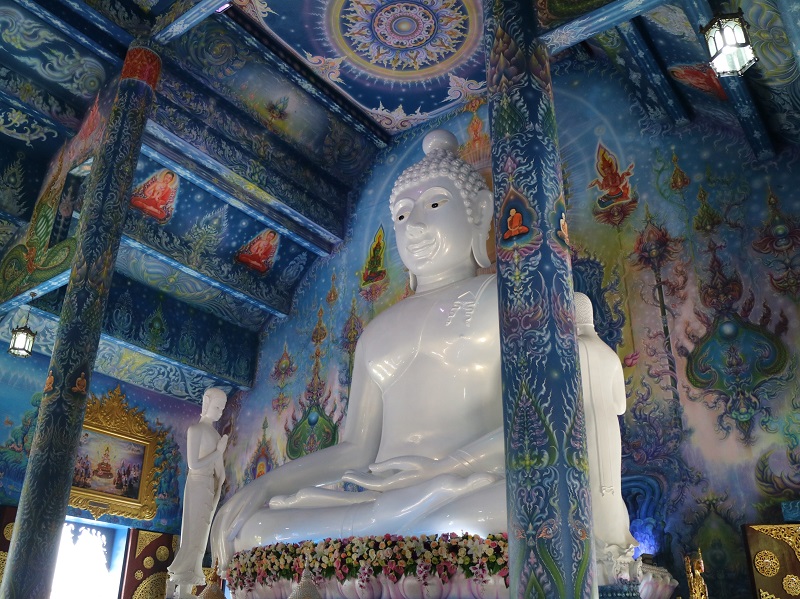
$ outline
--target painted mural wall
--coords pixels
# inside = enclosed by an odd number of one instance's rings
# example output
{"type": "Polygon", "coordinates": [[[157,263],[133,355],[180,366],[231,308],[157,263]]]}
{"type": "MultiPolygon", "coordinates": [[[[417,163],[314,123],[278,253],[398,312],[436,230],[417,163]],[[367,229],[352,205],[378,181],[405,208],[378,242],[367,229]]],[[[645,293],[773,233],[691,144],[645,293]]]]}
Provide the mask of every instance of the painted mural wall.
{"type": "MultiPolygon", "coordinates": [[[[783,153],[775,164],[752,165],[743,139],[735,129],[693,125],[683,129],[650,122],[634,91],[625,89],[612,64],[578,57],[554,65],[554,84],[576,289],[586,292],[594,300],[597,328],[625,365],[629,408],[623,423],[625,493],[640,551],[653,554],[683,581],[682,554],[701,547],[711,596],[750,597],[741,524],[780,522],[780,501],[800,496],[800,419],[796,377],[800,286],[800,205],[800,165],[796,155],[783,153]]],[[[230,491],[291,458],[335,442],[343,427],[354,342],[368,320],[410,291],[395,247],[387,202],[392,183],[401,170],[421,157],[420,141],[427,129],[403,137],[377,160],[354,214],[350,241],[330,260],[316,264],[300,289],[290,320],[269,333],[262,349],[254,390],[237,398],[230,422],[233,432],[227,455],[230,491]]],[[[473,100],[443,124],[458,136],[465,156],[485,169],[485,108],[473,100]]]]}
{"type": "MultiPolygon", "coordinates": [[[[155,451],[155,468],[160,471],[156,493],[157,512],[152,520],[137,520],[115,516],[102,516],[99,520],[131,527],[180,535],[183,489],[187,472],[185,456],[186,433],[189,426],[200,419],[200,405],[182,401],[115,380],[96,372],[92,378],[91,393],[98,396],[112,392],[119,386],[130,409],[142,411],[150,429],[161,435],[155,451]]],[[[0,355],[0,386],[3,390],[0,436],[0,505],[14,505],[18,503],[37,420],[39,406],[50,358],[36,352],[28,359],[15,358],[2,351],[0,355]]],[[[90,512],[70,507],[67,514],[92,519],[90,512]]],[[[112,469],[118,467],[111,457],[109,464],[112,469]]]]}

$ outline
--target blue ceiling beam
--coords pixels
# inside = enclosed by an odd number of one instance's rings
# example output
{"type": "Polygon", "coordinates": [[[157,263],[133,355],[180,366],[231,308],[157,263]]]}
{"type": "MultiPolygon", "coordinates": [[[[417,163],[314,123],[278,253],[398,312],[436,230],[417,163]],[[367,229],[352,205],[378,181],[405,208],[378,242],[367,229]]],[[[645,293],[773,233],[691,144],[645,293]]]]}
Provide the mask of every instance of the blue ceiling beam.
{"type": "Polygon", "coordinates": [[[667,3],[669,0],[615,0],[615,1],[555,28],[541,34],[540,39],[544,41],[551,55],[555,54],[586,40],[667,3]]]}
{"type": "Polygon", "coordinates": [[[775,0],[776,6],[782,20],[788,41],[789,41],[795,61],[800,63],[800,2],[797,0],[775,0]]]}
{"type": "MultiPolygon", "coordinates": [[[[173,160],[181,162],[193,169],[228,196],[236,198],[237,209],[241,204],[263,215],[269,214],[272,219],[288,231],[293,232],[301,237],[295,240],[301,245],[319,255],[328,254],[342,241],[342,237],[322,227],[314,221],[291,208],[282,200],[250,180],[243,174],[239,174],[210,155],[199,151],[168,129],[165,122],[150,120],[147,126],[146,143],[159,152],[173,160]]],[[[157,114],[156,119],[162,118],[157,114]]]]}
{"type": "MultiPolygon", "coordinates": [[[[161,44],[166,44],[178,37],[224,6],[232,4],[229,0],[201,0],[181,14],[173,17],[171,11],[158,19],[151,35],[154,41],[161,44]]],[[[181,7],[182,3],[178,2],[172,7],[181,7]]]]}
{"type": "MultiPolygon", "coordinates": [[[[756,159],[761,162],[772,160],[775,156],[775,150],[772,144],[769,133],[747,86],[745,77],[735,76],[719,77],[720,82],[737,117],[744,134],[756,159]]],[[[704,50],[707,48],[705,39],[700,32],[700,28],[710,22],[714,14],[707,0],[684,0],[683,5],[684,11],[698,38],[704,50]]]]}
{"type": "Polygon", "coordinates": [[[690,119],[683,102],[655,57],[655,53],[648,35],[641,25],[640,17],[636,17],[630,21],[619,24],[617,30],[624,41],[635,61],[653,89],[663,110],[674,123],[679,126],[684,126],[688,124],[690,119]]]}
{"type": "Polygon", "coordinates": [[[156,260],[160,261],[175,269],[180,271],[194,278],[201,280],[208,285],[243,302],[251,305],[278,318],[283,319],[287,317],[286,313],[271,306],[259,301],[245,293],[229,286],[199,272],[186,265],[155,250],[127,236],[122,236],[122,243],[126,246],[149,256],[156,260]]]}
{"type": "Polygon", "coordinates": [[[12,0],[17,4],[62,33],[89,51],[100,57],[114,66],[121,67],[123,61],[121,57],[116,54],[94,40],[88,35],[80,31],[52,13],[46,10],[39,4],[31,0],[12,0]]]}
{"type": "Polygon", "coordinates": [[[195,166],[191,164],[184,165],[152,147],[146,141],[142,147],[142,154],[175,172],[181,177],[186,179],[196,186],[211,194],[255,220],[276,231],[315,255],[323,257],[330,255],[330,251],[325,248],[320,242],[315,243],[306,239],[299,234],[296,227],[289,228],[287,223],[281,222],[252,207],[231,194],[224,191],[220,186],[212,184],[198,174],[195,166]]]}

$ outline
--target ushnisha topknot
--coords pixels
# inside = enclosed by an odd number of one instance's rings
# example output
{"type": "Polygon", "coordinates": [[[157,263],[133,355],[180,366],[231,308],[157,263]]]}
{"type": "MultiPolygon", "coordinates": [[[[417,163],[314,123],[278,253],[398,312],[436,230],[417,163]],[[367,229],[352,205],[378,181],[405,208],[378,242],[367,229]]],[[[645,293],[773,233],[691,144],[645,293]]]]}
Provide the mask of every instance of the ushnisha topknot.
{"type": "Polygon", "coordinates": [[[423,159],[404,170],[397,179],[391,192],[389,201],[391,207],[401,193],[423,180],[433,177],[442,176],[451,179],[460,193],[465,206],[468,220],[473,225],[480,225],[480,212],[473,203],[479,191],[488,190],[488,186],[481,175],[469,164],[457,155],[458,143],[456,137],[451,132],[443,130],[434,130],[426,135],[421,144],[426,155],[423,159]]]}
{"type": "Polygon", "coordinates": [[[574,297],[576,316],[576,325],[593,325],[593,310],[591,301],[587,295],[579,292],[575,292],[574,297]]]}

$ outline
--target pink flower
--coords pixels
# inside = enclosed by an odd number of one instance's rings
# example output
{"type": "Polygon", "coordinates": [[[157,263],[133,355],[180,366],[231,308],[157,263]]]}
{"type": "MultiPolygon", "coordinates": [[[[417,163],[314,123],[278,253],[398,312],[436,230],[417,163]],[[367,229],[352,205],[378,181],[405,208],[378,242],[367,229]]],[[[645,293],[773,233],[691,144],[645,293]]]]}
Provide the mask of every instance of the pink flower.
{"type": "Polygon", "coordinates": [[[637,364],[640,355],[638,351],[634,351],[624,357],[623,362],[625,367],[631,367],[637,364]]]}

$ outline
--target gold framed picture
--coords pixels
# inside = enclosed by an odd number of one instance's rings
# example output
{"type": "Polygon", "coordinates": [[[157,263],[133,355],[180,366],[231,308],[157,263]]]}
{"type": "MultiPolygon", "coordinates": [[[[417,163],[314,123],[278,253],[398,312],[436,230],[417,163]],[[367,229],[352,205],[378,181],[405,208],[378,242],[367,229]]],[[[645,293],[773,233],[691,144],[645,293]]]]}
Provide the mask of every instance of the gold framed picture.
{"type": "Polygon", "coordinates": [[[154,517],[157,509],[156,502],[157,474],[154,465],[156,447],[164,438],[167,432],[150,429],[143,412],[128,405],[125,396],[118,387],[100,397],[92,394],[88,400],[78,453],[74,467],[69,505],[90,512],[94,518],[109,514],[148,521],[154,517]]]}

